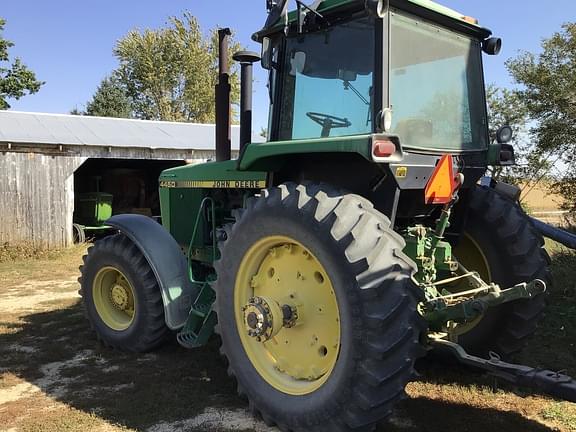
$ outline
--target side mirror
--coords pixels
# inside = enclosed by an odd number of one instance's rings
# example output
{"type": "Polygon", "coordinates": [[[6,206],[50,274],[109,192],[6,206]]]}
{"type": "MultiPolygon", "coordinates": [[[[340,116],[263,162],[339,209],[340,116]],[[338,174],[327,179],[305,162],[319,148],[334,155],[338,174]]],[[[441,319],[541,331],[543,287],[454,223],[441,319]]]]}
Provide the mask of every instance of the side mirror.
{"type": "Polygon", "coordinates": [[[261,62],[262,68],[266,70],[271,70],[273,67],[273,54],[274,54],[272,46],[272,40],[268,37],[264,37],[262,41],[262,45],[261,62]]]}
{"type": "Polygon", "coordinates": [[[389,9],[389,0],[365,0],[365,8],[371,13],[376,16],[380,18],[384,18],[389,9]]]}
{"type": "Polygon", "coordinates": [[[496,136],[497,142],[500,144],[507,144],[512,141],[513,137],[513,130],[509,125],[505,125],[501,127],[497,130],[496,136]]]}
{"type": "Polygon", "coordinates": [[[502,46],[502,39],[493,37],[488,39],[487,39],[482,42],[482,48],[485,53],[489,55],[497,55],[501,52],[502,46]]]}

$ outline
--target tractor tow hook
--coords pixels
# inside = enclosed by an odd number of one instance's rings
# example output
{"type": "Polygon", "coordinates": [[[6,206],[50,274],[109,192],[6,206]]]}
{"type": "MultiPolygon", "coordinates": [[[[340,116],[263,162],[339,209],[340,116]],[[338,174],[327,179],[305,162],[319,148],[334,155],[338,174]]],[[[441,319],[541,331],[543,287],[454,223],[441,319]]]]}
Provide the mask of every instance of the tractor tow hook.
{"type": "Polygon", "coordinates": [[[502,361],[498,355],[494,353],[490,353],[490,359],[485,359],[468,354],[460,345],[443,339],[434,339],[431,343],[436,350],[450,354],[463,364],[472,367],[486,371],[490,375],[504,380],[524,388],[531,389],[571,402],[576,402],[576,380],[562,372],[558,372],[509,363],[502,361]]]}

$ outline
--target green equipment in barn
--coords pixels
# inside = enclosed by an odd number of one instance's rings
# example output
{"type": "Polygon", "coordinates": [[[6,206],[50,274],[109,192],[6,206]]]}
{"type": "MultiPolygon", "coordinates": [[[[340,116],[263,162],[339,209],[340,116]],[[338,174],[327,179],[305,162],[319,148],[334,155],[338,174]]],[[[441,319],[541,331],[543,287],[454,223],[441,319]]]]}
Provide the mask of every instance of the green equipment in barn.
{"type": "Polygon", "coordinates": [[[74,243],[85,243],[87,233],[99,233],[110,228],[104,223],[113,216],[113,195],[105,192],[100,192],[100,177],[95,177],[96,191],[78,194],[75,201],[75,208],[73,229],[74,239],[74,243]]]}
{"type": "Polygon", "coordinates": [[[80,194],[78,197],[76,208],[79,220],[83,221],[89,225],[103,225],[112,215],[112,211],[113,195],[111,194],[100,192],[95,192],[89,193],[80,194]]]}
{"type": "Polygon", "coordinates": [[[230,90],[226,30],[220,31],[220,81],[217,87],[217,161],[170,169],[159,177],[163,227],[145,216],[117,215],[106,222],[114,230],[90,249],[82,266],[81,291],[89,320],[100,340],[108,346],[132,352],[150,351],[175,334],[183,347],[200,348],[216,332],[239,393],[249,400],[252,411],[284,431],[368,431],[389,414],[415,373],[415,361],[431,350],[448,351],[463,363],[481,368],[506,379],[576,400],[576,384],[568,377],[501,361],[522,348],[533,332],[544,311],[549,262],[541,236],[514,199],[515,189],[502,184],[477,185],[489,166],[513,164],[510,127],[502,127],[494,144],[489,139],[481,54],[497,55],[502,42],[472,19],[428,0],[319,0],[310,5],[297,1],[295,11],[288,13],[288,0],[267,0],[269,19],[253,39],[262,44],[261,64],[269,73],[270,121],[267,143],[251,143],[252,66],[260,57],[247,51],[234,55],[241,66],[241,148],[238,160],[230,160],[230,90]]]}

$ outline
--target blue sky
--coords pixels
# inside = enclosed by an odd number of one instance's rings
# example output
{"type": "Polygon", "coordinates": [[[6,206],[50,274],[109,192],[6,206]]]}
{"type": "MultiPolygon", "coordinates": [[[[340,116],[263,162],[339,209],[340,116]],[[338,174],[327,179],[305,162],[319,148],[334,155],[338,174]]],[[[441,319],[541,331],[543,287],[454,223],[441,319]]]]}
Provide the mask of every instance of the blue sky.
{"type": "MultiPolygon", "coordinates": [[[[179,15],[186,10],[191,11],[200,21],[205,30],[218,26],[230,26],[236,31],[238,39],[249,49],[260,50],[250,39],[252,32],[260,28],[265,19],[265,0],[109,0],[89,1],[67,0],[3,0],[0,15],[8,21],[3,35],[17,44],[10,53],[22,58],[46,84],[38,94],[12,102],[12,110],[65,113],[76,107],[83,108],[104,76],[115,68],[116,62],[112,52],[115,42],[133,28],[155,28],[163,26],[169,16],[179,15]]],[[[520,50],[538,52],[541,40],[559,29],[563,22],[576,19],[576,0],[553,0],[546,4],[516,0],[441,0],[443,4],[480,19],[481,24],[492,29],[496,35],[504,39],[504,47],[501,56],[485,58],[486,80],[502,86],[510,86],[510,80],[504,66],[505,60],[515,55],[520,50]]],[[[261,70],[256,72],[254,120],[256,131],[267,123],[267,93],[264,87],[266,78],[261,70]]]]}

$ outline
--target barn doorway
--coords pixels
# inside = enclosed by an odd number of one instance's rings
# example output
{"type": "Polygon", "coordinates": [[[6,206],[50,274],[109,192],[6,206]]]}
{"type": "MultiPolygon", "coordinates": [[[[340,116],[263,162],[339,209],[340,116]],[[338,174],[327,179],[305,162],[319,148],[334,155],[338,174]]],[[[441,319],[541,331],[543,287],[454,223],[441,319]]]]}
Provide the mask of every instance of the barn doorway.
{"type": "Polygon", "coordinates": [[[83,236],[88,237],[101,231],[104,221],[113,215],[129,213],[140,214],[154,218],[160,222],[160,207],[158,187],[158,180],[162,171],[169,168],[185,165],[186,161],[178,160],[141,160],[119,159],[88,159],[74,173],[74,231],[75,241],[84,241],[83,236]]]}

